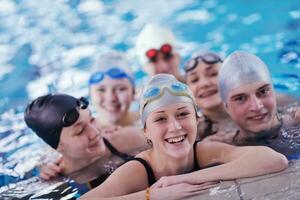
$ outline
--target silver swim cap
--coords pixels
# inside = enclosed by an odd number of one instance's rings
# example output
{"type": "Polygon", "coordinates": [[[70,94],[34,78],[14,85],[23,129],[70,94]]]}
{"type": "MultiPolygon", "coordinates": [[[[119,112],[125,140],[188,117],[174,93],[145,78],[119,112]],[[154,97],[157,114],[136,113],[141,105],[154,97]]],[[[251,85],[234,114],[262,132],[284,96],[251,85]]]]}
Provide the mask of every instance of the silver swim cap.
{"type": "Polygon", "coordinates": [[[265,63],[261,59],[254,55],[244,51],[236,51],[227,57],[222,65],[218,76],[220,92],[221,97],[223,102],[226,102],[228,97],[229,92],[238,87],[256,82],[260,81],[264,81],[268,83],[272,84],[271,76],[267,67],[265,63]]]}
{"type": "Polygon", "coordinates": [[[153,76],[149,82],[143,90],[141,99],[140,104],[140,111],[141,121],[144,128],[146,120],[150,113],[159,108],[165,106],[176,103],[183,103],[181,102],[191,103],[194,107],[197,114],[198,114],[198,110],[192,93],[186,84],[178,81],[173,75],[169,74],[158,74],[153,76]]]}

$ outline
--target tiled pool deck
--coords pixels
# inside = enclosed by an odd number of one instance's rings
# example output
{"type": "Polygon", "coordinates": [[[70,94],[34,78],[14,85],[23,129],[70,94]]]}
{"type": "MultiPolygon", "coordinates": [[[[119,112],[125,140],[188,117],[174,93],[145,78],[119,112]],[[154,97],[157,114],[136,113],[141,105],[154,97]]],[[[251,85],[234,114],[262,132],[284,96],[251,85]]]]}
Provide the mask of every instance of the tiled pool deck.
{"type": "Polygon", "coordinates": [[[234,181],[227,181],[223,182],[217,187],[212,189],[208,192],[201,195],[190,198],[188,200],[196,200],[200,199],[211,200],[261,200],[300,200],[300,160],[293,160],[295,161],[290,161],[289,166],[287,169],[281,172],[252,178],[238,179],[234,181]]]}

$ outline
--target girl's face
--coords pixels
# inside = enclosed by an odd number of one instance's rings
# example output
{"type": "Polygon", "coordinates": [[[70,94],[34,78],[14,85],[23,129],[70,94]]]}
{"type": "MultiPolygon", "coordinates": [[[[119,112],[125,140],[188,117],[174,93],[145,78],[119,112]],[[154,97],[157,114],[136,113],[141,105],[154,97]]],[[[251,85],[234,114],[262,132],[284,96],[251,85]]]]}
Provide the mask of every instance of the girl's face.
{"type": "Polygon", "coordinates": [[[72,125],[68,127],[64,127],[61,134],[58,149],[63,155],[76,160],[77,159],[88,158],[92,159],[101,155],[105,150],[105,146],[102,138],[99,132],[96,128],[93,123],[94,119],[92,118],[89,109],[81,110],[79,112],[80,115],[77,121],[72,125]]]}
{"type": "Polygon", "coordinates": [[[197,125],[196,114],[193,105],[189,103],[176,103],[157,109],[151,113],[146,120],[146,125],[145,132],[147,137],[152,141],[153,145],[153,149],[166,155],[170,157],[177,158],[182,158],[187,156],[191,150],[196,139],[197,125]]]}
{"type": "Polygon", "coordinates": [[[215,64],[207,64],[203,62],[199,62],[195,69],[191,70],[192,71],[187,72],[187,84],[193,93],[193,94],[196,99],[197,104],[202,110],[206,110],[211,109],[222,104],[222,103],[219,92],[218,85],[218,79],[219,63],[215,64]]]}
{"type": "Polygon", "coordinates": [[[134,89],[130,81],[126,78],[117,79],[113,79],[107,76],[99,83],[90,86],[90,92],[92,103],[95,107],[100,116],[108,121],[113,124],[117,124],[121,121],[123,117],[125,117],[128,112],[130,105],[134,98],[134,89]]]}
{"type": "Polygon", "coordinates": [[[226,107],[227,111],[231,117],[241,129],[247,132],[256,133],[268,130],[273,127],[277,123],[276,112],[276,100],[274,92],[271,84],[262,81],[255,83],[244,85],[230,91],[227,99],[227,103],[226,107]]]}

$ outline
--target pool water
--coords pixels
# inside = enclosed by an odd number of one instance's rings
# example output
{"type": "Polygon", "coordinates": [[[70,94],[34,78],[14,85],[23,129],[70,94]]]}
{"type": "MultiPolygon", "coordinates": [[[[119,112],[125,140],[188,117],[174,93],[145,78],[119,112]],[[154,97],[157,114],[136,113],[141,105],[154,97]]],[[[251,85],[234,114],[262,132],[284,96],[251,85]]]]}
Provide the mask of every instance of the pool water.
{"type": "Polygon", "coordinates": [[[135,74],[138,85],[143,79],[144,74],[141,70],[134,53],[134,46],[135,38],[143,26],[148,22],[158,23],[171,29],[177,37],[183,64],[192,53],[203,48],[218,51],[224,56],[239,48],[259,55],[269,66],[275,86],[276,91],[300,98],[300,5],[298,0],[281,1],[253,0],[227,1],[205,0],[201,1],[193,0],[167,0],[163,1],[159,0],[146,1],[126,0],[101,1],[97,0],[42,0],[0,0],[0,135],[0,198],[37,198],[44,194],[36,192],[45,187],[47,192],[57,192],[66,199],[76,198],[80,192],[71,184],[72,180],[61,180],[51,183],[45,183],[37,178],[38,170],[36,166],[39,162],[40,158],[48,152],[48,147],[27,128],[23,121],[23,113],[24,107],[29,100],[50,92],[66,92],[78,97],[88,95],[87,82],[89,75],[88,71],[99,54],[114,49],[126,52],[131,61],[131,66],[135,74]]]}

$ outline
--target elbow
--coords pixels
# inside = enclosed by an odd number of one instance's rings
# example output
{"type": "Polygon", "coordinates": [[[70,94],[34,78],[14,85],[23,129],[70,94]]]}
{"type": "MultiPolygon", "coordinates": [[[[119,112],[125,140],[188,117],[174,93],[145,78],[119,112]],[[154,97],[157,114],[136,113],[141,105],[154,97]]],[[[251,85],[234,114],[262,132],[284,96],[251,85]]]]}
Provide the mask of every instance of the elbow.
{"type": "Polygon", "coordinates": [[[287,168],[288,167],[288,163],[289,163],[286,157],[283,155],[279,153],[277,153],[276,157],[273,158],[272,166],[268,166],[274,171],[272,172],[278,172],[283,170],[287,168]]]}
{"type": "Polygon", "coordinates": [[[277,162],[278,169],[276,170],[281,171],[287,168],[288,166],[289,161],[287,159],[284,155],[280,154],[278,157],[277,162]]]}

